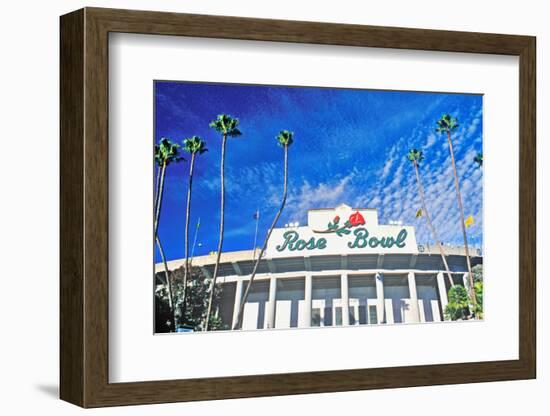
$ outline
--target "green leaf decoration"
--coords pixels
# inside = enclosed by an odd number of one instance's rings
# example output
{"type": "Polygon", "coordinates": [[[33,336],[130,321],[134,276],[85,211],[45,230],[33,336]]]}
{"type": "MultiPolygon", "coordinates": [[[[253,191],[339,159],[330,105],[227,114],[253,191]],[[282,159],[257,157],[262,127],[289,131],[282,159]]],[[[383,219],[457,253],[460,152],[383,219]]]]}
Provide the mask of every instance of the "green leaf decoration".
{"type": "Polygon", "coordinates": [[[337,230],[336,233],[338,236],[342,236],[344,234],[350,234],[351,231],[349,229],[345,228],[341,228],[337,230]]]}

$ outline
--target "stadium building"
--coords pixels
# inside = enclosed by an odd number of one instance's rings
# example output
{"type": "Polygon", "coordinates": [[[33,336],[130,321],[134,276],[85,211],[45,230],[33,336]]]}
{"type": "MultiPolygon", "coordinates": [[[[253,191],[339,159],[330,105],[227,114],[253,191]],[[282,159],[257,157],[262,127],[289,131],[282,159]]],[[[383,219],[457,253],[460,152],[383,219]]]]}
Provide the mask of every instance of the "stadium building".
{"type": "MultiPolygon", "coordinates": [[[[341,205],[331,209],[313,209],[308,211],[308,224],[304,226],[287,226],[274,230],[252,286],[244,311],[243,329],[322,327],[328,326],[434,322],[443,320],[443,312],[448,301],[447,294],[450,286],[438,248],[416,242],[414,227],[400,224],[379,224],[377,210],[357,208],[341,205]]],[[[232,328],[236,321],[239,304],[251,274],[255,257],[260,253],[258,249],[222,253],[218,279],[223,288],[218,313],[225,325],[232,328]]],[[[469,287],[465,251],[463,247],[445,246],[445,252],[454,283],[469,287]]],[[[206,256],[198,256],[192,259],[192,267],[199,267],[206,276],[212,275],[216,257],[214,253],[206,256]]],[[[472,267],[483,262],[482,254],[479,249],[469,248],[472,267]]],[[[169,269],[173,270],[184,265],[184,259],[168,262],[169,269]]],[[[161,263],[156,265],[156,272],[163,272],[161,263]]]]}

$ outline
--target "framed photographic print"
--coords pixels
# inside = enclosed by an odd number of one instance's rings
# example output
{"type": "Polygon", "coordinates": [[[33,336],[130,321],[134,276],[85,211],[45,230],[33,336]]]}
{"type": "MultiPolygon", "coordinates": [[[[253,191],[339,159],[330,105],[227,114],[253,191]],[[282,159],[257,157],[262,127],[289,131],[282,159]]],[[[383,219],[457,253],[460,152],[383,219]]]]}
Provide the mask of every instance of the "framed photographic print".
{"type": "Polygon", "coordinates": [[[61,17],[61,398],[84,407],[91,407],[522,379],[536,377],[535,288],[535,159],[535,37],[88,8],[61,17]]]}

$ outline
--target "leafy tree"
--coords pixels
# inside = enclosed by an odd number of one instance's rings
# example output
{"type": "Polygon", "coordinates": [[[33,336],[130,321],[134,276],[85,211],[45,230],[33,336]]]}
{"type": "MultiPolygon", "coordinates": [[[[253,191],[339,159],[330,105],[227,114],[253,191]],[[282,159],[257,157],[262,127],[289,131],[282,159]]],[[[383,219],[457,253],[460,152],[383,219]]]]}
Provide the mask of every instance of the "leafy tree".
{"type": "Polygon", "coordinates": [[[284,150],[283,186],[283,192],[280,207],[266,235],[263,245],[254,265],[252,273],[240,304],[237,321],[233,329],[238,329],[242,327],[242,323],[245,305],[260,262],[267,247],[268,242],[273,230],[277,223],[286,203],[288,178],[288,151],[293,142],[293,132],[286,130],[282,130],[276,138],[277,142],[284,150]]]}
{"type": "Polygon", "coordinates": [[[155,333],[163,333],[172,332],[175,330],[174,319],[174,314],[170,305],[170,297],[169,292],[165,283],[166,281],[166,276],[162,273],[157,273],[157,279],[163,283],[159,289],[155,291],[155,333]]]}
{"type": "MultiPolygon", "coordinates": [[[[182,298],[186,299],[185,292],[187,287],[187,283],[189,271],[189,224],[191,208],[191,200],[194,168],[196,156],[204,153],[207,151],[206,144],[199,136],[194,136],[183,141],[183,150],[191,155],[189,173],[189,177],[186,212],[185,225],[185,259],[183,283],[183,293],[182,298]]],[[[186,306],[185,301],[182,306],[184,310],[186,306]]]]}
{"type": "Polygon", "coordinates": [[[220,169],[221,191],[220,218],[220,225],[218,249],[216,255],[216,261],[213,274],[212,283],[212,288],[208,305],[207,313],[205,319],[204,330],[209,330],[209,322],[212,310],[212,306],[214,293],[214,288],[216,284],[220,260],[223,245],[224,229],[225,199],[225,178],[224,174],[225,160],[225,151],[227,139],[229,137],[236,137],[242,134],[238,127],[239,123],[238,119],[225,114],[219,114],[216,119],[211,122],[209,126],[221,135],[222,140],[221,147],[221,160],[220,169]]]}
{"type": "Polygon", "coordinates": [[[467,291],[462,285],[456,285],[451,287],[448,293],[448,303],[444,311],[445,319],[449,319],[454,321],[460,319],[466,319],[469,314],[469,309],[470,299],[467,291]]]}
{"type": "Polygon", "coordinates": [[[429,212],[426,205],[424,190],[420,179],[419,166],[420,162],[424,160],[424,156],[422,151],[415,149],[411,149],[407,155],[408,160],[412,163],[415,171],[418,190],[421,199],[423,214],[426,218],[427,223],[431,231],[432,236],[438,247],[447,275],[451,287],[455,285],[451,275],[443,247],[440,240],[435,227],[432,222],[429,212]]]}
{"type": "Polygon", "coordinates": [[[477,282],[483,282],[483,265],[481,264],[475,265],[477,266],[472,267],[472,271],[473,275],[474,283],[477,282]]]}
{"type": "MultiPolygon", "coordinates": [[[[207,308],[210,297],[211,279],[207,278],[199,269],[191,269],[187,283],[186,291],[183,290],[183,279],[185,272],[185,267],[183,266],[173,271],[174,278],[174,293],[178,314],[184,314],[177,316],[178,320],[195,331],[202,331],[206,317],[207,308]],[[184,303],[183,294],[185,291],[185,308],[180,306],[184,303]]],[[[155,294],[156,308],[155,327],[157,332],[169,332],[169,327],[168,322],[172,319],[168,302],[168,292],[165,285],[160,285],[155,294]]],[[[216,316],[211,316],[208,327],[212,330],[229,329],[228,325],[223,325],[221,319],[216,316]]],[[[214,309],[218,306],[222,289],[220,284],[216,284],[213,299],[214,309]]],[[[157,275],[163,283],[162,272],[157,275]]]]}
{"type": "Polygon", "coordinates": [[[172,317],[170,321],[175,326],[175,320],[172,287],[172,277],[168,269],[166,258],[161,241],[158,235],[158,226],[160,218],[164,187],[164,181],[167,167],[171,164],[179,162],[182,159],[179,154],[179,145],[170,141],[168,138],[162,138],[158,144],[154,147],[154,159],[157,165],[157,172],[155,196],[155,206],[154,233],[156,244],[159,250],[164,267],[167,290],[168,302],[172,317]]]}
{"type": "Polygon", "coordinates": [[[476,299],[473,287],[473,277],[471,267],[465,221],[464,212],[458,176],[456,166],[451,133],[458,128],[459,124],[457,119],[448,114],[444,114],[437,122],[437,126],[436,131],[442,134],[446,134],[453,168],[455,186],[457,201],[461,219],[461,226],[466,254],[467,265],[470,283],[470,294],[475,311],[476,299]]]}
{"type": "Polygon", "coordinates": [[[480,263],[472,268],[474,283],[474,289],[476,296],[475,314],[478,318],[483,319],[483,267],[480,263]]]}
{"type": "Polygon", "coordinates": [[[478,281],[474,283],[474,287],[476,298],[476,303],[474,307],[475,317],[476,315],[479,319],[483,319],[483,290],[484,292],[483,285],[483,281],[478,281]]]}

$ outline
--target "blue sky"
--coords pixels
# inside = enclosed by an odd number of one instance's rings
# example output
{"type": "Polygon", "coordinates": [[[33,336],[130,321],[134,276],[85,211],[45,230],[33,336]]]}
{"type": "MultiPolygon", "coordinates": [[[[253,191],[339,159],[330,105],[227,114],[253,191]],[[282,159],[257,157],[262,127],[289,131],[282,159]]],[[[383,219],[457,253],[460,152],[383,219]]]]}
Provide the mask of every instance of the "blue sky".
{"type": "MultiPolygon", "coordinates": [[[[306,223],[307,209],[337,206],[343,202],[353,207],[377,208],[381,224],[396,219],[415,226],[418,243],[433,242],[424,218],[416,219],[415,214],[420,205],[413,168],[406,158],[407,150],[414,147],[424,151],[425,159],[420,168],[429,210],[441,239],[451,244],[463,244],[448,147],[445,137],[435,133],[436,122],[444,112],[458,118],[460,126],[453,135],[455,153],[466,216],[473,215],[476,223],[468,229],[469,244],[482,245],[482,171],[473,162],[474,155],[482,151],[482,96],[478,95],[246,85],[173,82],[156,81],[155,86],[155,142],[165,136],[181,144],[184,138],[197,134],[207,142],[208,152],[198,157],[194,178],[191,221],[191,240],[194,236],[196,220],[201,219],[195,255],[205,254],[217,249],[219,228],[220,160],[220,135],[207,126],[218,114],[225,113],[239,118],[242,136],[228,139],[226,151],[226,210],[224,251],[250,249],[253,245],[255,224],[253,213],[260,209],[259,242],[263,238],[280,204],[282,189],[283,152],[274,138],[281,129],[293,130],[295,140],[289,151],[289,187],[287,204],[279,223],[280,227],[289,222],[306,223]]],[[[169,260],[183,257],[185,209],[189,165],[187,156],[186,161],[168,166],[159,233],[169,260]]],[[[157,252],[155,261],[161,261],[157,252]]]]}

